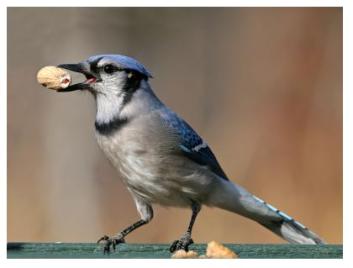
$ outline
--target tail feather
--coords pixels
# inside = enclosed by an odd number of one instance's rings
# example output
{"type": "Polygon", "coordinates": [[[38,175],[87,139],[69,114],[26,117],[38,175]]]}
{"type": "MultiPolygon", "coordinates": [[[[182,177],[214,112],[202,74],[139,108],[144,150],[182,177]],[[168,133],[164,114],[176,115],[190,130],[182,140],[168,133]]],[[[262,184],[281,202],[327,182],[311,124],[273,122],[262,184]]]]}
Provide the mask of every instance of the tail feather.
{"type": "Polygon", "coordinates": [[[266,219],[262,219],[259,223],[268,229],[280,236],[287,241],[291,243],[302,244],[326,244],[320,237],[310,230],[305,226],[288,215],[262,200],[255,196],[253,196],[256,200],[264,205],[281,217],[282,221],[267,221],[266,219]]]}
{"type": "Polygon", "coordinates": [[[229,181],[221,182],[219,185],[220,187],[215,188],[209,201],[209,205],[219,207],[236,213],[251,219],[259,223],[282,238],[291,243],[304,244],[325,244],[325,242],[317,235],[302,224],[295,220],[291,217],[259,198],[251,194],[240,186],[229,181]]]}

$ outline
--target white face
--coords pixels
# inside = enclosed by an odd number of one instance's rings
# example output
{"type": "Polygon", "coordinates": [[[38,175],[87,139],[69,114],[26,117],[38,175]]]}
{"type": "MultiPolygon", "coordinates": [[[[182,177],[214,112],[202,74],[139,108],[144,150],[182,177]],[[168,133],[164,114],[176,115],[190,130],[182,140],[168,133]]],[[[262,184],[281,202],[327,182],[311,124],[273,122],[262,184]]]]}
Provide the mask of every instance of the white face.
{"type": "Polygon", "coordinates": [[[128,118],[128,110],[130,115],[135,111],[139,111],[143,102],[138,100],[144,98],[141,88],[148,88],[147,80],[150,75],[143,66],[133,59],[125,56],[118,55],[98,56],[91,56],[88,60],[77,64],[61,64],[59,67],[84,74],[87,77],[85,82],[72,85],[61,91],[66,92],[77,90],[89,90],[95,97],[97,104],[97,110],[96,121],[102,123],[106,123],[123,116],[128,118]],[[137,109],[131,109],[132,106],[137,109]],[[136,97],[137,94],[141,97],[136,97]]]}
{"type": "MultiPolygon", "coordinates": [[[[90,71],[97,76],[97,81],[90,84],[91,90],[96,97],[97,109],[96,121],[102,123],[106,123],[115,118],[121,117],[124,109],[131,105],[133,95],[137,88],[139,88],[144,82],[141,76],[137,73],[124,68],[119,65],[119,63],[113,61],[109,58],[103,58],[96,62],[90,63],[90,71]]],[[[126,116],[125,112],[123,116],[126,116]]]]}
{"type": "Polygon", "coordinates": [[[98,74],[102,81],[96,82],[91,84],[91,87],[97,95],[101,94],[105,95],[116,96],[120,96],[124,94],[124,87],[128,78],[129,73],[116,63],[108,59],[103,58],[98,62],[94,71],[98,74]]]}

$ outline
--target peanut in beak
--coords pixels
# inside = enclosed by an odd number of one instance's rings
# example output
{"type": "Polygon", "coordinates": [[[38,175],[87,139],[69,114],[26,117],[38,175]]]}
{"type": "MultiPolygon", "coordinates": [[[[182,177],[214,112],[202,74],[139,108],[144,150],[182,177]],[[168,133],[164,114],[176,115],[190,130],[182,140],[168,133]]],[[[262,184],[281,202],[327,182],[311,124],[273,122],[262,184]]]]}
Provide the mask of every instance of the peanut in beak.
{"type": "Polygon", "coordinates": [[[64,69],[53,66],[46,66],[39,70],[37,74],[37,79],[38,83],[45,87],[49,89],[58,90],[66,88],[71,84],[71,77],[69,73],[64,70],[64,69]]]}

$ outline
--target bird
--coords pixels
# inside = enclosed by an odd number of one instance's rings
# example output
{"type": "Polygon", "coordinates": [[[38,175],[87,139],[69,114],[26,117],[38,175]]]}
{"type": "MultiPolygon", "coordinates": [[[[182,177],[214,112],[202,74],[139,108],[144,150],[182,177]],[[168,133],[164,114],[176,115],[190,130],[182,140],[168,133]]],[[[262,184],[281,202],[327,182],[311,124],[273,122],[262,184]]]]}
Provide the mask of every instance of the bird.
{"type": "Polygon", "coordinates": [[[114,235],[101,237],[97,242],[105,242],[104,253],[108,253],[120,243],[125,243],[125,237],[134,230],[150,222],[153,217],[153,205],[156,204],[167,207],[179,207],[191,209],[191,217],[186,232],[170,245],[170,252],[181,250],[188,251],[191,244],[193,244],[192,231],[197,216],[203,206],[215,207],[241,215],[258,223],[290,243],[305,244],[325,244],[324,240],[301,223],[254,195],[238,184],[230,180],[217,160],[209,145],[189,124],[163,103],[156,95],[150,85],[151,74],[144,65],[132,57],[116,54],[101,54],[92,56],[78,63],[58,64],[59,68],[83,74],[87,80],[59,90],[59,92],[86,91],[91,93],[96,102],[95,134],[98,144],[117,171],[135,203],[141,219],[114,235]]]}

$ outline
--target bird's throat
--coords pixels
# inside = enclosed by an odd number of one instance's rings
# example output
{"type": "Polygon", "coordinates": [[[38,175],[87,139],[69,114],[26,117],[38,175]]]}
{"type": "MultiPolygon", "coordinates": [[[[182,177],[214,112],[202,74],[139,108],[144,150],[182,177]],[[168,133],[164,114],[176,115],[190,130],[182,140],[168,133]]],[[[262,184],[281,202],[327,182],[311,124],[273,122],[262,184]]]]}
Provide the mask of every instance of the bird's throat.
{"type": "Polygon", "coordinates": [[[107,124],[115,119],[120,117],[120,114],[124,105],[124,100],[123,96],[116,94],[106,95],[108,94],[102,94],[98,93],[96,97],[96,104],[97,108],[96,115],[96,123],[101,124],[107,124]]]}

